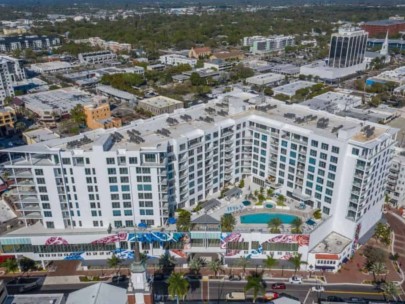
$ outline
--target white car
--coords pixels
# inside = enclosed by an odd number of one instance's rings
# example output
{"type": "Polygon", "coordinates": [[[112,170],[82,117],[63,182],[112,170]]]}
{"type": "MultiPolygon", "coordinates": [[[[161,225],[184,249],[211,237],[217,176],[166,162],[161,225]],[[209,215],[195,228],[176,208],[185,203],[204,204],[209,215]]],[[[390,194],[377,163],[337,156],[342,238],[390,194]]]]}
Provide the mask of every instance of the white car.
{"type": "Polygon", "coordinates": [[[300,277],[294,276],[290,278],[289,279],[289,283],[294,284],[302,284],[302,278],[300,277]]]}
{"type": "Polygon", "coordinates": [[[323,286],[319,285],[315,286],[314,286],[311,288],[312,292],[324,292],[325,290],[323,286]]]}

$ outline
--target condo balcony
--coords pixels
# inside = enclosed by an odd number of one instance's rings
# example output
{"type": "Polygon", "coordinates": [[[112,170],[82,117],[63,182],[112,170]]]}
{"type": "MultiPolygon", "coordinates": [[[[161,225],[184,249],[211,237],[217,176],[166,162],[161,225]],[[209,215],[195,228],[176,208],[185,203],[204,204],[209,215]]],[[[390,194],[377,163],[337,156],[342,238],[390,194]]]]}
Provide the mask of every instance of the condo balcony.
{"type": "Polygon", "coordinates": [[[227,174],[231,174],[233,172],[233,168],[225,168],[224,172],[227,174]]]}
{"type": "Polygon", "coordinates": [[[221,137],[224,137],[233,136],[234,132],[232,131],[227,131],[223,133],[222,133],[221,137]]]}

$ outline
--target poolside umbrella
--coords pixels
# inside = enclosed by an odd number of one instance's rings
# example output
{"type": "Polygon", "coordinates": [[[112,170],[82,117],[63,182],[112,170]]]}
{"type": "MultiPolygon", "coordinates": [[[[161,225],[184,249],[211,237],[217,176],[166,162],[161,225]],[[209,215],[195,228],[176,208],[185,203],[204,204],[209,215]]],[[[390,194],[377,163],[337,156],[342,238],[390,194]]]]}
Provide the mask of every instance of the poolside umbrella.
{"type": "Polygon", "coordinates": [[[168,224],[176,224],[177,221],[176,218],[171,217],[169,218],[168,219],[168,224]]]}
{"type": "Polygon", "coordinates": [[[147,224],[142,222],[138,224],[138,228],[146,229],[147,228],[147,224]]]}

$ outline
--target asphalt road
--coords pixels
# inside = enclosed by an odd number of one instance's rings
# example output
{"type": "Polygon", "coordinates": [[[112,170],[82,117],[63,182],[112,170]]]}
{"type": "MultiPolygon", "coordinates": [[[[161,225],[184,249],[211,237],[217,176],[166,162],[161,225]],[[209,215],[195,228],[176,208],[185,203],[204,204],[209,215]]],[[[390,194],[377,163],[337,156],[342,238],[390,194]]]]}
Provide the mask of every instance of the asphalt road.
{"type": "MultiPolygon", "coordinates": [[[[383,300],[384,296],[379,292],[370,286],[344,285],[330,285],[324,286],[325,291],[319,294],[310,290],[315,284],[305,283],[301,285],[286,284],[287,286],[286,290],[275,290],[279,293],[284,293],[299,299],[302,303],[307,304],[317,302],[318,298],[325,298],[328,296],[336,296],[345,299],[352,297],[377,300],[383,300]]],[[[215,280],[208,280],[209,288],[208,297],[210,304],[223,303],[227,293],[238,291],[243,291],[246,282],[235,282],[215,280]]],[[[77,290],[91,285],[91,283],[85,283],[81,284],[49,285],[45,285],[38,289],[27,292],[24,294],[47,293],[61,293],[68,294],[77,290]]],[[[186,298],[187,302],[201,303],[202,293],[202,281],[192,280],[190,283],[190,290],[186,298]]],[[[154,283],[154,294],[157,295],[156,302],[163,301],[167,303],[174,303],[174,301],[168,301],[167,283],[164,281],[158,281],[154,283]]],[[[118,283],[110,284],[124,288],[128,287],[128,280],[118,283]]],[[[266,281],[267,286],[266,291],[271,291],[270,285],[275,281],[266,281]]]]}

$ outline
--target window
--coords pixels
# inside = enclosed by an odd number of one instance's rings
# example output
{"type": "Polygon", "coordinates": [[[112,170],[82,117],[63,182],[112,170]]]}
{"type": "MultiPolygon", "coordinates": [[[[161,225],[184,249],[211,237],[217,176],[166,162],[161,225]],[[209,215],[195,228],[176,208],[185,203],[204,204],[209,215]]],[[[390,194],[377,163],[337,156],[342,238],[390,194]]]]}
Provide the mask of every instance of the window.
{"type": "Polygon", "coordinates": [[[131,195],[129,193],[126,193],[122,194],[122,199],[125,200],[130,200],[131,199],[131,195]]]}
{"type": "Polygon", "coordinates": [[[39,192],[42,193],[46,193],[47,192],[47,188],[43,186],[39,186],[38,189],[39,192]]]}
{"type": "Polygon", "coordinates": [[[113,216],[121,216],[121,210],[113,210],[113,216]]]}
{"type": "Polygon", "coordinates": [[[125,208],[131,208],[132,206],[131,202],[125,201],[127,202],[123,202],[124,209],[125,208]]]}
{"type": "Polygon", "coordinates": [[[324,143],[322,143],[321,148],[321,149],[326,150],[328,150],[329,146],[328,144],[324,143]]]}
{"type": "Polygon", "coordinates": [[[124,215],[127,216],[132,216],[132,210],[124,210],[124,215]]]}
{"type": "Polygon", "coordinates": [[[330,162],[337,164],[338,160],[338,158],[334,156],[331,156],[330,158],[330,162]]]}
{"type": "Polygon", "coordinates": [[[128,168],[121,168],[119,169],[120,173],[121,174],[128,174],[128,168]]]}
{"type": "Polygon", "coordinates": [[[311,149],[310,151],[310,155],[316,157],[317,155],[317,151],[311,149]]]}
{"type": "Polygon", "coordinates": [[[43,170],[41,169],[35,169],[35,175],[44,175],[43,172],[43,170]]]}
{"type": "Polygon", "coordinates": [[[99,226],[99,222],[97,221],[93,221],[93,225],[94,227],[98,227],[99,226]]]}
{"type": "Polygon", "coordinates": [[[50,211],[44,211],[44,217],[52,217],[52,212],[50,211]]]}
{"type": "Polygon", "coordinates": [[[117,229],[118,228],[122,227],[122,221],[114,221],[114,225],[117,229]]]}
{"type": "Polygon", "coordinates": [[[121,183],[129,183],[129,178],[126,176],[121,176],[120,179],[121,183]]]}
{"type": "Polygon", "coordinates": [[[113,158],[107,158],[106,161],[108,165],[116,164],[115,163],[115,159],[113,158]]]}
{"type": "Polygon", "coordinates": [[[311,142],[311,146],[316,147],[318,147],[318,141],[312,140],[311,142]]]}
{"type": "Polygon", "coordinates": [[[51,207],[49,203],[43,203],[42,206],[43,209],[51,209],[51,207]]]}
{"type": "Polygon", "coordinates": [[[137,158],[135,157],[129,157],[129,164],[137,164],[137,158]]]}
{"type": "Polygon", "coordinates": [[[47,220],[46,225],[46,227],[51,229],[55,228],[54,222],[48,222],[47,220]]]}
{"type": "Polygon", "coordinates": [[[125,222],[125,226],[128,227],[134,227],[134,222],[131,220],[126,220],[125,222]]]}
{"type": "Polygon", "coordinates": [[[119,194],[111,194],[111,200],[119,200],[119,194]]]}
{"type": "Polygon", "coordinates": [[[97,210],[93,210],[92,209],[91,214],[93,217],[97,217],[97,210]]]}
{"type": "Polygon", "coordinates": [[[112,208],[113,208],[115,209],[120,208],[120,203],[118,202],[112,202],[112,208]]]}
{"type": "Polygon", "coordinates": [[[110,185],[110,192],[118,192],[118,186],[116,185],[110,185]]]}
{"type": "Polygon", "coordinates": [[[109,183],[117,183],[117,177],[109,177],[109,183]]]}
{"type": "Polygon", "coordinates": [[[65,165],[70,165],[71,164],[71,160],[68,158],[62,158],[62,164],[65,165]]]}
{"type": "Polygon", "coordinates": [[[127,192],[131,190],[130,189],[129,185],[123,185],[122,184],[121,189],[123,192],[127,192]]]}
{"type": "Polygon", "coordinates": [[[108,168],[107,170],[109,175],[115,175],[116,173],[116,169],[114,168],[108,168]]]}
{"type": "Polygon", "coordinates": [[[40,200],[43,201],[49,201],[49,196],[47,195],[40,195],[40,200]]]}
{"type": "Polygon", "coordinates": [[[360,152],[359,149],[355,148],[353,148],[352,151],[352,155],[358,156],[360,152]]]}
{"type": "Polygon", "coordinates": [[[85,175],[91,175],[91,172],[90,168],[85,168],[85,175]]]}
{"type": "Polygon", "coordinates": [[[333,146],[332,147],[332,152],[338,154],[339,152],[339,147],[333,146]]]}
{"type": "Polygon", "coordinates": [[[37,184],[45,184],[45,179],[43,178],[37,178],[37,184]]]}
{"type": "Polygon", "coordinates": [[[335,165],[329,165],[329,170],[333,172],[336,172],[337,168],[335,165]]]}

